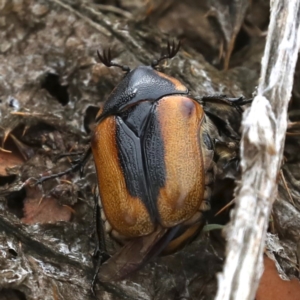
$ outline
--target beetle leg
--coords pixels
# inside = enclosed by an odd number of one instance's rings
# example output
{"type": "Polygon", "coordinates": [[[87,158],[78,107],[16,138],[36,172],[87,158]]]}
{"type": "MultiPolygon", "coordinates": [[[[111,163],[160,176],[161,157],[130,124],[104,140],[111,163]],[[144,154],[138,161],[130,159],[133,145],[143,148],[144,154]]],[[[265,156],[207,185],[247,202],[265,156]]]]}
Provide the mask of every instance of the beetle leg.
{"type": "Polygon", "coordinates": [[[246,100],[243,96],[234,98],[230,98],[225,95],[208,95],[200,98],[199,100],[204,104],[207,102],[219,102],[235,107],[238,112],[240,113],[244,112],[243,111],[240,107],[247,104],[251,103],[253,100],[253,98],[247,99],[246,100]]]}
{"type": "Polygon", "coordinates": [[[205,175],[205,188],[203,200],[200,207],[200,211],[203,213],[209,211],[211,208],[210,199],[211,201],[212,190],[214,182],[213,167],[212,168],[212,169],[208,171],[207,172],[205,175]]]}
{"type": "Polygon", "coordinates": [[[240,97],[236,98],[227,98],[227,102],[228,101],[234,105],[242,106],[250,103],[254,100],[252,99],[254,98],[246,99],[243,97],[240,97]]]}
{"type": "Polygon", "coordinates": [[[47,180],[57,178],[72,172],[76,172],[76,171],[80,170],[80,174],[82,175],[83,169],[89,158],[91,154],[91,147],[89,147],[85,153],[79,158],[77,162],[76,162],[68,169],[64,171],[58,173],[52,174],[48,176],[44,176],[37,180],[35,184],[36,185],[40,184],[47,180]]]}
{"type": "Polygon", "coordinates": [[[99,194],[98,196],[96,192],[94,194],[94,228],[96,228],[96,245],[93,256],[96,260],[96,266],[93,277],[91,285],[91,290],[94,296],[95,294],[94,290],[99,270],[100,268],[103,262],[104,262],[110,257],[107,253],[105,240],[105,236],[103,222],[101,216],[101,208],[98,200],[99,194]]]}
{"type": "Polygon", "coordinates": [[[76,156],[81,155],[79,156],[83,155],[83,152],[81,151],[79,152],[72,152],[62,153],[58,155],[57,154],[56,160],[58,160],[64,157],[76,156]]]}
{"type": "Polygon", "coordinates": [[[252,102],[254,98],[246,99],[243,96],[230,98],[225,95],[221,94],[217,94],[215,95],[210,95],[204,96],[199,99],[203,101],[204,102],[222,102],[232,106],[242,106],[252,102]]]}
{"type": "Polygon", "coordinates": [[[98,194],[97,196],[95,192],[94,197],[94,203],[95,201],[94,210],[94,223],[96,230],[96,246],[93,257],[94,256],[95,258],[97,256],[99,252],[107,252],[106,250],[105,235],[103,223],[101,215],[101,208],[98,201],[98,194]]]}
{"type": "Polygon", "coordinates": [[[95,269],[92,281],[90,289],[91,289],[91,293],[92,293],[94,297],[96,297],[95,290],[95,286],[98,274],[102,264],[101,256],[100,259],[97,260],[97,264],[95,269]]]}

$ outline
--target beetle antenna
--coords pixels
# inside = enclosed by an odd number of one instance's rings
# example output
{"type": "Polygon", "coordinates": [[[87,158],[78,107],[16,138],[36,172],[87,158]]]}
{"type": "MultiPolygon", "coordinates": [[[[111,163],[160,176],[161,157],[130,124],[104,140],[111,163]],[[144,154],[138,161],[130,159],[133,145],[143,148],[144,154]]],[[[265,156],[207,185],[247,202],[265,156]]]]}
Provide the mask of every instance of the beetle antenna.
{"type": "Polygon", "coordinates": [[[162,54],[160,58],[156,60],[153,60],[151,64],[152,68],[154,68],[162,61],[166,59],[170,59],[174,57],[178,52],[180,48],[181,44],[180,40],[176,46],[174,39],[171,44],[168,40],[167,47],[167,54],[162,54]]]}
{"type": "Polygon", "coordinates": [[[121,65],[116,63],[112,61],[111,54],[111,50],[109,47],[106,52],[104,49],[102,55],[99,50],[97,50],[97,54],[99,59],[105,66],[110,67],[117,67],[121,68],[123,72],[129,73],[130,71],[130,70],[129,66],[125,65],[121,65]]]}

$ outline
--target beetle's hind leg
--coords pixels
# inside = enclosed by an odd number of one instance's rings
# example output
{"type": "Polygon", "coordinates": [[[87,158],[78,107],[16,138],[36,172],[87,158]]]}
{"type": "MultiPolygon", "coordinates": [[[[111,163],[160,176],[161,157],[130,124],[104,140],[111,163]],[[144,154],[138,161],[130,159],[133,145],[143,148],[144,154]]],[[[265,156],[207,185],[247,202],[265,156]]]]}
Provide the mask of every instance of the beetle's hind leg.
{"type": "Polygon", "coordinates": [[[101,215],[102,211],[98,200],[99,194],[98,196],[95,190],[94,197],[94,220],[93,222],[95,230],[96,238],[96,246],[94,252],[93,257],[96,261],[96,266],[94,270],[94,273],[91,285],[91,290],[93,294],[94,295],[95,295],[95,291],[94,290],[99,270],[102,264],[103,263],[110,257],[107,252],[105,238],[105,234],[103,221],[101,215]]]}

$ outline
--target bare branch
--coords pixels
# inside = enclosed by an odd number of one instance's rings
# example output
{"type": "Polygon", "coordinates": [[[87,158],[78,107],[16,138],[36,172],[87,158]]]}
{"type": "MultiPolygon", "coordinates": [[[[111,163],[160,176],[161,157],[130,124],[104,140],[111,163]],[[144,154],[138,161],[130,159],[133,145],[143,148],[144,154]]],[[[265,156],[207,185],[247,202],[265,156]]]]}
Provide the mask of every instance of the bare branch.
{"type": "Polygon", "coordinates": [[[298,53],[300,38],[299,32],[300,6],[299,1],[275,0],[271,2],[271,18],[264,55],[262,61],[262,67],[258,90],[258,94],[255,98],[251,107],[245,112],[242,125],[243,130],[241,146],[241,158],[242,176],[241,181],[236,190],[236,207],[232,214],[232,219],[226,231],[228,241],[227,250],[227,256],[223,272],[219,277],[219,287],[216,300],[235,299],[241,300],[248,299],[254,299],[256,291],[263,268],[262,261],[266,234],[271,208],[277,193],[277,177],[280,170],[286,130],[287,126],[287,110],[292,91],[294,72],[298,53]]]}

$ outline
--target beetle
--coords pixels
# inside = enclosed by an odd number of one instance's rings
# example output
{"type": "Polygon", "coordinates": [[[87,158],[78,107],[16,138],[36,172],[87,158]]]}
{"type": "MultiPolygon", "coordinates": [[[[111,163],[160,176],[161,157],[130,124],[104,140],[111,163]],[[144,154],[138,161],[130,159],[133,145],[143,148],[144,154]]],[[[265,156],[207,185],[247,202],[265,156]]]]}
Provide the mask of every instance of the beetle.
{"type": "MultiPolygon", "coordinates": [[[[132,70],[127,66],[120,65],[112,61],[110,49],[98,54],[99,60],[108,67],[119,67],[125,72],[125,76],[112,92],[96,117],[96,125],[91,138],[91,145],[79,162],[66,171],[40,179],[38,183],[82,168],[89,157],[93,155],[98,180],[99,200],[96,204],[96,220],[98,243],[95,253],[98,259],[93,285],[98,277],[102,282],[121,279],[139,268],[156,255],[173,253],[182,247],[196,236],[204,225],[204,213],[210,209],[210,200],[216,169],[214,163],[216,128],[201,104],[190,95],[186,86],[177,79],[155,70],[161,61],[172,58],[177,54],[180,44],[168,43],[167,53],[147,66],[140,66],[132,70]],[[123,247],[119,251],[102,264],[105,253],[104,236],[103,229],[123,247]]],[[[206,101],[220,101],[237,108],[249,102],[241,98],[228,98],[224,96],[205,97],[206,101]]]]}
{"type": "MultiPolygon", "coordinates": [[[[112,92],[96,117],[97,124],[92,135],[91,144],[98,180],[100,207],[105,230],[124,247],[100,267],[98,277],[102,282],[121,279],[142,266],[155,255],[173,253],[195,237],[204,225],[203,213],[210,208],[210,197],[215,175],[213,159],[214,147],[210,134],[211,123],[199,102],[191,97],[186,86],[176,79],[156,70],[157,65],[163,60],[174,57],[181,46],[174,43],[168,43],[167,52],[149,66],[139,66],[132,70],[127,66],[120,65],[112,61],[110,49],[98,54],[99,60],[108,67],[119,67],[127,74],[112,92]]],[[[242,103],[242,98],[227,99],[234,101],[242,103]]],[[[226,101],[224,97],[218,98],[226,101]]]]}

